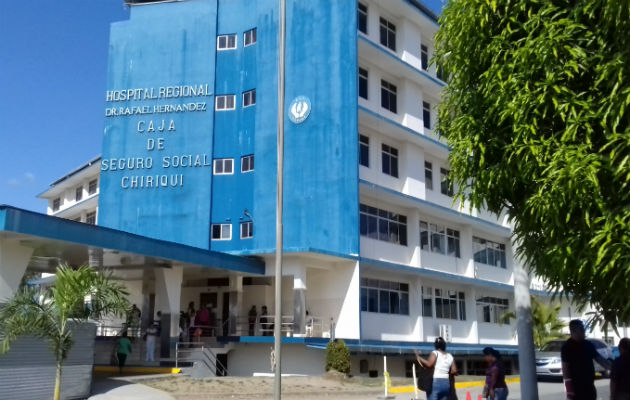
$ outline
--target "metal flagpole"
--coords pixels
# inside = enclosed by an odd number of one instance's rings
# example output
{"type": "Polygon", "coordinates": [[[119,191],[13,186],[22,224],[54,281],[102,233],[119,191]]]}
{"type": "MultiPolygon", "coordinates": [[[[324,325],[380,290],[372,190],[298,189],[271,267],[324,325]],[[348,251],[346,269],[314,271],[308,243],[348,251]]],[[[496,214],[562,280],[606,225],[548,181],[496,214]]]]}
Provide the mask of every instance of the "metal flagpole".
{"type": "Polygon", "coordinates": [[[286,0],[279,0],[279,48],[278,71],[278,110],[277,157],[277,186],[276,190],[277,194],[276,209],[276,242],[275,265],[275,294],[274,339],[274,360],[275,364],[274,377],[274,400],[281,400],[281,344],[282,310],[281,304],[282,296],[282,263],[283,241],[283,226],[282,222],[283,206],[283,169],[284,147],[284,115],[285,69],[286,0]]]}

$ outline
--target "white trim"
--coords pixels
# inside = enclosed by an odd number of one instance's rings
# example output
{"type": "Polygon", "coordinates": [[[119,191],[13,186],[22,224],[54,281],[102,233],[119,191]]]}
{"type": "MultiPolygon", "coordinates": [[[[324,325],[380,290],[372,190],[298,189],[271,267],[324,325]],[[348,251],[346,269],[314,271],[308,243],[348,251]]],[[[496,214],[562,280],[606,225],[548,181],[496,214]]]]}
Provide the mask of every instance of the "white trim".
{"type": "Polygon", "coordinates": [[[254,159],[254,154],[250,154],[241,157],[241,173],[248,173],[253,172],[255,168],[255,163],[253,168],[246,170],[244,170],[243,164],[245,159],[248,158],[252,157],[250,158],[254,159]]]}
{"type": "Polygon", "coordinates": [[[256,44],[257,40],[257,28],[255,27],[243,33],[243,39],[244,47],[248,47],[252,45],[256,44]],[[246,38],[248,33],[250,33],[251,32],[255,32],[255,37],[254,37],[252,42],[248,43],[247,44],[246,38]]]}
{"type": "Polygon", "coordinates": [[[232,236],[232,224],[230,223],[214,223],[212,224],[211,225],[211,240],[214,241],[227,241],[231,240],[232,236]],[[220,235],[222,235],[218,238],[214,238],[213,235],[213,231],[215,226],[220,226],[220,235]],[[229,227],[229,236],[227,237],[223,237],[223,229],[225,226],[229,227]]]}
{"type": "Polygon", "coordinates": [[[256,105],[256,88],[249,90],[242,93],[242,107],[245,108],[250,107],[256,105]],[[251,103],[246,105],[245,102],[245,98],[246,94],[253,94],[253,96],[254,97],[250,96],[250,102],[253,97],[253,103],[252,101],[251,103]]]}
{"type": "Polygon", "coordinates": [[[213,162],[213,175],[233,175],[234,173],[234,165],[233,158],[222,158],[218,159],[214,159],[213,162]],[[230,160],[231,166],[231,172],[225,172],[225,163],[230,160]],[[222,164],[222,172],[217,172],[217,166],[220,161],[222,164]]]}
{"type": "Polygon", "coordinates": [[[245,222],[241,222],[239,226],[240,230],[240,239],[252,239],[253,237],[253,221],[243,221],[245,222]],[[243,226],[247,224],[251,224],[252,227],[251,232],[252,230],[251,236],[243,236],[243,226]]]}
{"type": "Polygon", "coordinates": [[[227,94],[225,95],[217,95],[215,98],[215,110],[218,111],[224,111],[233,110],[236,108],[236,104],[235,95],[233,94],[227,94]],[[226,99],[226,101],[228,97],[232,97],[233,106],[230,108],[225,107],[223,108],[218,108],[218,105],[219,99],[226,99]]]}

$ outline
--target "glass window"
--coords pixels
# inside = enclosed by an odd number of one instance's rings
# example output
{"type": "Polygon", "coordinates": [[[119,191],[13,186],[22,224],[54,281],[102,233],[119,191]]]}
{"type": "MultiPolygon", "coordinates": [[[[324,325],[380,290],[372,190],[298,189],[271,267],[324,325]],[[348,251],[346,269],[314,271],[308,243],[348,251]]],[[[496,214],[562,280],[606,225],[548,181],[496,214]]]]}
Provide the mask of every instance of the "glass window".
{"type": "Polygon", "coordinates": [[[250,172],[254,170],[254,155],[246,155],[248,156],[243,156],[241,159],[241,172],[250,172]]]}
{"type": "Polygon", "coordinates": [[[52,211],[58,211],[60,207],[60,198],[57,198],[52,201],[52,211]]]}
{"type": "Polygon", "coordinates": [[[368,72],[366,69],[359,67],[359,83],[358,81],[359,96],[365,99],[368,99],[368,72]]]}
{"type": "Polygon", "coordinates": [[[256,43],[257,39],[257,30],[258,29],[254,28],[245,32],[244,33],[244,45],[245,47],[253,44],[256,43]]]}
{"type": "Polygon", "coordinates": [[[95,225],[96,223],[96,212],[94,211],[92,212],[88,212],[86,215],[86,223],[88,224],[95,225]]]}
{"type": "Polygon", "coordinates": [[[430,103],[426,102],[423,101],[423,120],[424,128],[429,129],[431,129],[431,107],[430,103]]]}
{"type": "Polygon", "coordinates": [[[450,170],[444,168],[440,168],[441,188],[441,193],[448,196],[452,197],[454,195],[453,186],[449,178],[450,170]]]}
{"type": "Polygon", "coordinates": [[[409,315],[409,285],[405,283],[394,282],[374,279],[361,278],[361,311],[384,313],[388,314],[409,315]]]}
{"type": "Polygon", "coordinates": [[[240,238],[243,239],[248,239],[253,237],[253,222],[251,221],[246,221],[248,222],[244,222],[240,223],[240,238]]]}
{"type": "Polygon", "coordinates": [[[382,144],[382,173],[398,178],[398,150],[395,148],[385,144],[382,144]]]}
{"type": "Polygon", "coordinates": [[[218,95],[217,97],[216,95],[215,105],[215,109],[220,111],[221,110],[231,110],[235,109],[235,95],[218,95]]]}
{"type": "Polygon", "coordinates": [[[433,307],[432,309],[433,302],[433,298],[432,287],[421,287],[422,299],[422,317],[433,317],[433,307]]]}
{"type": "Polygon", "coordinates": [[[425,189],[432,190],[433,188],[433,178],[432,163],[427,161],[424,162],[425,168],[425,189]]]}
{"type": "Polygon", "coordinates": [[[466,320],[465,307],[465,296],[464,292],[458,292],[454,290],[445,290],[436,288],[435,291],[436,317],[444,319],[462,320],[466,320]]]}
{"type": "Polygon", "coordinates": [[[386,109],[394,113],[397,113],[397,87],[394,85],[384,80],[381,80],[381,106],[386,109]]]}
{"type": "Polygon", "coordinates": [[[221,35],[217,36],[217,49],[219,50],[223,50],[236,49],[237,45],[237,35],[235,34],[232,34],[228,35],[221,35]]]}
{"type": "Polygon", "coordinates": [[[508,312],[509,307],[509,303],[508,299],[488,296],[484,296],[477,298],[476,304],[477,310],[477,317],[479,321],[489,323],[495,323],[497,324],[501,322],[501,316],[508,312]]]}
{"type": "Polygon", "coordinates": [[[214,240],[231,240],[231,228],[232,228],[231,224],[212,224],[211,229],[211,234],[212,232],[211,239],[214,240]]]}
{"type": "Polygon", "coordinates": [[[403,245],[407,246],[407,221],[406,216],[393,213],[362,204],[360,206],[360,234],[367,237],[392,243],[403,245]]]}
{"type": "Polygon", "coordinates": [[[248,107],[256,104],[256,89],[252,89],[243,93],[243,107],[248,107]]]}
{"type": "Polygon", "coordinates": [[[428,48],[426,45],[422,44],[421,47],[421,68],[426,71],[428,68],[428,48]]]}
{"type": "Polygon", "coordinates": [[[79,201],[82,199],[83,195],[83,186],[82,186],[75,188],[75,201],[79,201]]]}
{"type": "Polygon", "coordinates": [[[447,231],[447,255],[459,258],[460,256],[460,238],[459,231],[447,228],[446,233],[447,231]]]}
{"type": "Polygon", "coordinates": [[[473,240],[472,244],[474,261],[477,262],[502,268],[506,268],[505,244],[499,243],[473,236],[473,240]]]}
{"type": "Polygon", "coordinates": [[[359,164],[366,167],[369,167],[369,137],[364,135],[359,135],[359,164]]]}
{"type": "Polygon", "coordinates": [[[420,244],[421,250],[429,251],[450,256],[460,258],[460,232],[457,230],[443,226],[438,224],[430,223],[420,220],[420,244]]]}
{"type": "Polygon", "coordinates": [[[393,23],[382,17],[380,17],[380,43],[384,46],[392,50],[392,51],[396,51],[396,27],[393,23]]]}
{"type": "Polygon", "coordinates": [[[367,34],[368,6],[360,2],[358,4],[358,18],[357,22],[358,28],[359,31],[364,33],[367,34]]]}
{"type": "Polygon", "coordinates": [[[213,165],[214,163],[214,174],[217,175],[232,174],[233,172],[233,159],[229,158],[225,158],[227,159],[215,159],[213,165]]]}
{"type": "Polygon", "coordinates": [[[96,179],[92,180],[91,180],[88,185],[88,194],[91,195],[96,193],[98,188],[98,180],[96,179]]]}

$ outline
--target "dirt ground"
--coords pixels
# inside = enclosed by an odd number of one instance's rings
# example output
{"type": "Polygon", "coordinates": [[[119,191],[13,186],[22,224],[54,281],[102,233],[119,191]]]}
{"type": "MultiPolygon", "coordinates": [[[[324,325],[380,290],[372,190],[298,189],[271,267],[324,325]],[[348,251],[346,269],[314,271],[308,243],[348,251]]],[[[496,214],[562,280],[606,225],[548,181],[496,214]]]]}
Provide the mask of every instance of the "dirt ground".
{"type": "MultiPolygon", "coordinates": [[[[267,377],[225,377],[194,380],[184,376],[178,375],[153,379],[144,379],[138,382],[169,393],[178,400],[186,400],[197,399],[201,400],[230,399],[268,399],[273,397],[273,378],[267,377]]],[[[322,399],[349,400],[375,398],[383,393],[383,379],[354,377],[350,378],[328,374],[317,377],[282,377],[282,384],[283,392],[282,398],[286,400],[309,400],[322,399]]],[[[411,385],[411,379],[394,379],[392,383],[395,386],[402,386],[411,385]]],[[[413,397],[409,395],[404,397],[413,397]]]]}

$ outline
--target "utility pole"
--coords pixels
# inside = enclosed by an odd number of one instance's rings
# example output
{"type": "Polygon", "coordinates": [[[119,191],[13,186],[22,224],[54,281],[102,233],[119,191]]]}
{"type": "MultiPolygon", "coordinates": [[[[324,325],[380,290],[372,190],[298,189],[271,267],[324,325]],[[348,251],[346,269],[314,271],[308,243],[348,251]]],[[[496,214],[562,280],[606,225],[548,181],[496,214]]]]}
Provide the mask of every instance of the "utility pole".
{"type": "Polygon", "coordinates": [[[277,178],[276,225],[275,279],[274,344],[274,358],[275,362],[274,377],[274,400],[281,400],[281,362],[282,294],[282,265],[283,243],[283,170],[284,148],[284,108],[285,86],[285,52],[286,30],[286,0],[279,0],[279,29],[278,52],[279,56],[278,63],[278,118],[277,123],[278,127],[277,138],[277,178]]]}

